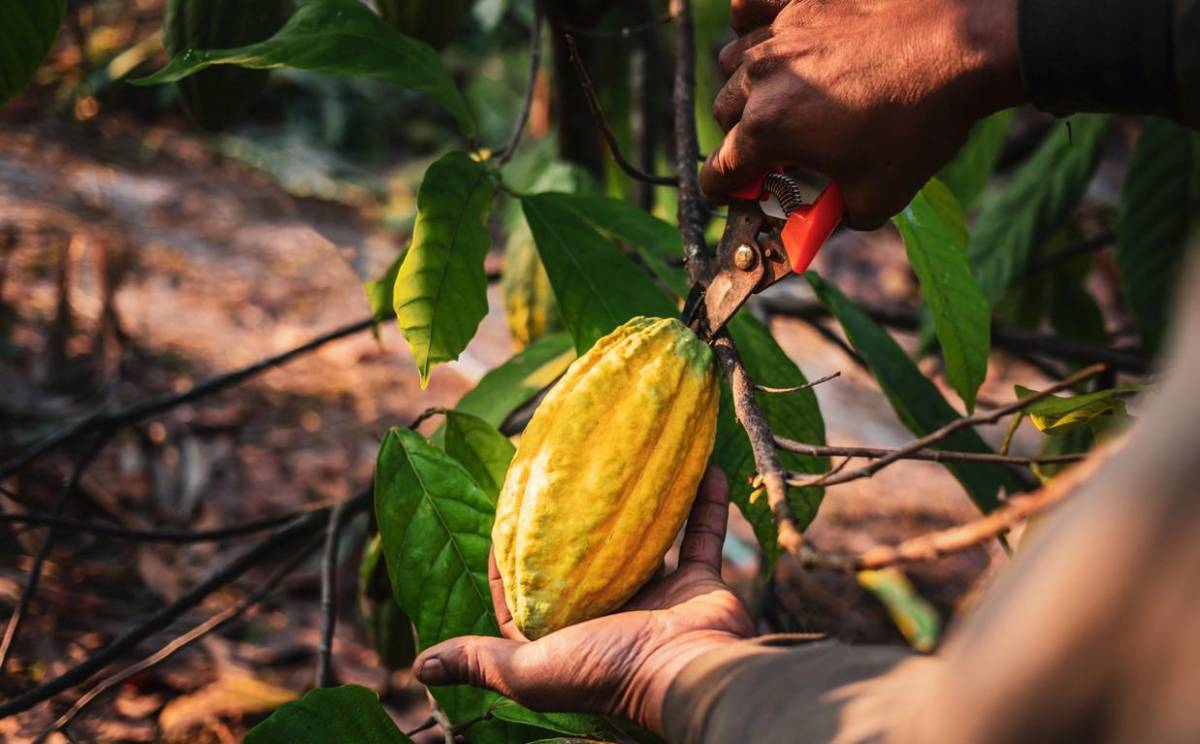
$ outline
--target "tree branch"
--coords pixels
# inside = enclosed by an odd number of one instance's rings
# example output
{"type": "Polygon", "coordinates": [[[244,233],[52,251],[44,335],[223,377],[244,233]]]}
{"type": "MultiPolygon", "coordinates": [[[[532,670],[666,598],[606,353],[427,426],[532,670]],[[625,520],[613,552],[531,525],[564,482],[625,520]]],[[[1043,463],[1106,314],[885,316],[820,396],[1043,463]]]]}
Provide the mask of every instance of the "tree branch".
{"type": "Polygon", "coordinates": [[[182,650],[203,637],[218,630],[243,614],[276,588],[284,579],[302,565],[316,548],[322,544],[323,537],[311,541],[271,574],[258,589],[165,645],[153,654],[138,662],[101,681],[82,696],[38,738],[43,741],[52,732],[64,729],[98,697],[128,679],[166,661],[182,650]]]}
{"type": "MultiPolygon", "coordinates": [[[[1042,466],[1074,463],[1087,459],[1085,454],[1072,454],[1043,457],[1026,457],[984,453],[923,449],[903,456],[899,459],[922,461],[984,463],[1017,466],[1042,466]]],[[[814,457],[837,457],[877,459],[894,455],[899,450],[887,448],[832,446],[812,445],[781,437],[777,435],[775,439],[776,446],[781,450],[814,457]]],[[[801,476],[789,475],[789,480],[800,480],[801,476]]]]}
{"type": "Polygon", "coordinates": [[[754,385],[755,391],[771,394],[790,394],[805,391],[813,388],[837,378],[841,375],[840,371],[799,386],[783,388],[779,388],[760,385],[754,385]]]}
{"type": "Polygon", "coordinates": [[[685,263],[692,284],[697,284],[703,275],[710,257],[704,234],[705,221],[704,202],[699,186],[697,166],[700,154],[695,118],[695,64],[694,31],[689,0],[670,0],[669,10],[673,18],[676,62],[673,91],[676,180],[679,186],[677,218],[682,238],[685,263]]]}
{"type": "Polygon", "coordinates": [[[880,546],[856,555],[822,553],[807,547],[799,559],[805,567],[847,572],[875,570],[898,565],[935,560],[954,553],[962,552],[1003,534],[1019,523],[1047,510],[1074,494],[1087,483],[1107,458],[1109,449],[1093,453],[1086,461],[1064,472],[1033,494],[1015,497],[996,510],[978,520],[941,531],[926,534],[905,541],[895,546],[880,546]]]}
{"type": "MultiPolygon", "coordinates": [[[[0,673],[7,664],[10,651],[17,639],[26,613],[39,587],[42,570],[52,548],[56,537],[55,529],[51,526],[45,534],[33,561],[29,574],[17,604],[7,623],[2,641],[0,641],[0,673]]],[[[54,517],[60,517],[87,469],[104,448],[110,439],[110,434],[102,432],[94,438],[83,455],[75,465],[71,474],[65,483],[53,510],[54,517]]]]}
{"type": "Polygon", "coordinates": [[[534,13],[530,39],[530,61],[527,84],[523,99],[522,106],[507,144],[497,155],[497,163],[502,165],[508,162],[516,152],[529,121],[541,63],[541,33],[544,20],[543,0],[533,0],[534,13]]]}
{"type": "Polygon", "coordinates": [[[0,470],[0,482],[50,451],[91,431],[110,430],[142,421],[184,404],[190,403],[234,386],[332,342],[372,328],[377,321],[371,317],[340,327],[287,351],[263,359],[246,367],[204,381],[181,393],[143,402],[109,414],[100,412],[88,416],[39,442],[0,470]]]}
{"type": "Polygon", "coordinates": [[[233,538],[249,536],[285,524],[310,509],[305,509],[229,527],[195,531],[162,529],[130,529],[119,525],[76,521],[39,513],[14,513],[0,514],[0,523],[23,523],[34,527],[48,526],[67,531],[85,533],[131,541],[186,544],[204,542],[218,542],[233,538]]]}
{"type": "MultiPolygon", "coordinates": [[[[140,624],[62,674],[0,704],[0,719],[27,710],[35,705],[79,684],[136,647],[141,641],[169,625],[185,613],[198,605],[210,594],[241,576],[275,551],[299,539],[310,537],[327,524],[332,508],[325,508],[300,516],[210,575],[178,599],[154,613],[140,624]]],[[[359,513],[371,503],[373,493],[369,490],[345,503],[346,515],[359,513]]]]}
{"type": "Polygon", "coordinates": [[[830,473],[813,477],[789,480],[789,485],[796,487],[812,487],[831,486],[869,477],[892,464],[913,454],[930,448],[956,433],[971,427],[995,423],[1005,416],[1025,409],[1037,402],[1103,373],[1107,368],[1103,365],[1094,365],[1078,372],[1045,390],[996,409],[971,416],[957,419],[929,434],[913,441],[864,467],[851,471],[835,474],[830,473]]]}
{"type": "Polygon", "coordinates": [[[633,179],[647,183],[664,186],[678,186],[678,178],[670,176],[659,176],[644,172],[626,158],[621,149],[620,144],[606,119],[593,84],[585,68],[573,37],[568,34],[563,36],[569,49],[569,55],[585,95],[589,108],[614,160],[624,173],[633,179]]]}
{"type": "Polygon", "coordinates": [[[714,350],[731,387],[735,416],[748,435],[758,472],[763,480],[771,509],[778,527],[778,542],[787,551],[794,554],[798,552],[803,542],[803,536],[797,526],[794,514],[787,499],[786,475],[774,446],[773,435],[754,398],[754,386],[741,362],[731,337],[724,334],[714,341],[714,350]]]}
{"type": "Polygon", "coordinates": [[[344,504],[339,503],[333,507],[329,517],[322,560],[321,577],[321,620],[320,641],[318,646],[315,679],[315,687],[329,687],[332,683],[332,674],[331,665],[333,638],[336,627],[337,601],[337,559],[338,547],[343,520],[344,504]]]}

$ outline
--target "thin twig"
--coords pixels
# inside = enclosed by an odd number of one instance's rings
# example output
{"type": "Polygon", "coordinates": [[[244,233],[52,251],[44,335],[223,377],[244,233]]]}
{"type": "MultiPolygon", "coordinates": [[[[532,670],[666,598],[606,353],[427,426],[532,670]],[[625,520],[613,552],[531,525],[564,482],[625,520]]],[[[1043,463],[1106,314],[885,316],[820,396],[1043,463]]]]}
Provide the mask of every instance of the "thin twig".
{"type": "MultiPolygon", "coordinates": [[[[17,605],[9,619],[0,646],[0,673],[7,664],[10,652],[17,639],[25,616],[39,586],[42,570],[55,541],[56,533],[54,527],[50,527],[46,532],[35,556],[17,605]]],[[[87,469],[111,439],[110,433],[102,432],[90,442],[87,449],[75,465],[54,506],[53,513],[55,517],[61,516],[74,493],[87,469]]]]}
{"type": "Polygon", "coordinates": [[[594,86],[585,68],[573,37],[567,33],[564,37],[569,50],[569,55],[585,95],[589,108],[614,160],[624,173],[633,179],[661,186],[678,186],[678,178],[671,176],[659,176],[644,172],[626,158],[621,149],[620,144],[605,117],[594,86]]]}
{"type": "MultiPolygon", "coordinates": [[[[326,508],[300,516],[230,562],[225,566],[214,571],[197,585],[173,602],[157,611],[137,626],[62,674],[0,704],[0,719],[27,710],[35,705],[79,684],[136,647],[141,641],[169,625],[185,613],[198,605],[210,594],[238,578],[280,548],[297,540],[311,536],[327,523],[331,509],[326,508]]],[[[348,515],[358,513],[370,504],[373,493],[369,490],[347,502],[345,506],[348,515]]]]}
{"type": "Polygon", "coordinates": [[[1012,498],[999,508],[978,520],[941,531],[926,534],[905,541],[895,546],[880,546],[856,555],[821,553],[806,545],[800,559],[805,567],[849,572],[865,570],[876,570],[892,566],[933,560],[970,549],[1005,533],[1017,524],[1045,511],[1065,500],[1084,486],[1107,459],[1107,455],[1100,451],[1094,453],[1083,463],[1064,472],[1035,493],[1012,498]]]}
{"type": "MultiPolygon", "coordinates": [[[[957,462],[980,463],[1019,466],[1041,466],[1067,464],[1078,462],[1086,458],[1085,454],[1071,454],[1041,457],[1026,457],[989,453],[981,453],[925,449],[906,455],[900,459],[937,462],[957,462]]],[[[868,459],[877,459],[893,455],[898,450],[889,448],[811,445],[775,435],[775,443],[778,448],[786,451],[813,457],[842,457],[868,459]]],[[[789,481],[794,479],[798,480],[810,476],[789,476],[789,481]]]]}
{"type": "Polygon", "coordinates": [[[321,572],[321,597],[320,602],[321,618],[320,641],[318,646],[315,679],[315,687],[329,687],[332,683],[332,671],[331,667],[333,638],[336,627],[337,599],[337,579],[336,575],[338,546],[343,521],[342,517],[344,504],[340,503],[334,506],[330,514],[326,533],[321,572]]]}
{"type": "Polygon", "coordinates": [[[218,542],[233,538],[249,536],[284,524],[310,509],[305,509],[229,527],[193,531],[164,529],[133,529],[114,524],[77,521],[40,513],[14,513],[0,514],[0,523],[20,523],[35,526],[49,526],[65,531],[91,534],[136,542],[169,543],[184,544],[206,542],[218,542]]]}
{"type": "Polygon", "coordinates": [[[332,342],[372,328],[378,322],[372,316],[335,329],[287,351],[268,357],[246,367],[202,381],[184,392],[136,404],[110,414],[98,413],[86,417],[35,444],[0,470],[1,481],[53,449],[94,430],[109,430],[136,423],[160,414],[178,406],[190,403],[234,386],[332,342]]]}
{"type": "Polygon", "coordinates": [[[534,11],[530,39],[530,60],[527,84],[520,112],[506,146],[497,156],[497,163],[502,165],[508,162],[516,152],[528,123],[532,109],[541,63],[541,33],[544,19],[543,0],[533,0],[534,11]]]}
{"type": "MultiPolygon", "coordinates": [[[[1035,353],[1056,359],[1082,364],[1104,363],[1115,371],[1144,376],[1151,371],[1151,363],[1128,350],[1099,348],[1068,339],[1018,330],[993,322],[992,331],[993,347],[1024,354],[1035,353]]],[[[829,317],[832,313],[819,301],[772,296],[759,298],[760,305],[769,314],[808,320],[829,317]]],[[[919,319],[915,311],[905,307],[878,305],[859,303],[860,308],[875,321],[883,325],[901,330],[914,331],[919,329],[919,319]]]]}
{"type": "Polygon", "coordinates": [[[754,456],[756,467],[766,489],[769,504],[778,528],[778,543],[790,553],[796,554],[802,545],[803,537],[796,524],[795,516],[787,499],[787,488],[784,471],[775,449],[773,435],[755,400],[753,384],[740,360],[732,339],[727,335],[722,335],[713,342],[714,350],[731,388],[735,414],[738,421],[747,433],[754,456]]]}
{"type": "Polygon", "coordinates": [[[317,538],[301,549],[269,576],[260,587],[234,604],[174,639],[146,658],[101,681],[82,696],[48,729],[38,739],[43,740],[52,732],[66,728],[77,717],[98,697],[128,679],[166,661],[196,641],[220,629],[243,614],[276,588],[289,575],[307,560],[313,551],[322,544],[324,538],[317,538]]]}
{"type": "Polygon", "coordinates": [[[563,30],[576,36],[595,38],[612,38],[627,39],[637,34],[654,30],[672,21],[673,16],[669,13],[644,23],[628,26],[624,26],[614,30],[605,30],[591,29],[568,25],[563,25],[563,30]]]}
{"type": "Polygon", "coordinates": [[[411,737],[418,733],[425,731],[437,725],[438,721],[435,717],[431,716],[423,722],[423,723],[408,731],[404,732],[406,736],[411,737]]]}
{"type": "Polygon", "coordinates": [[[704,234],[705,224],[704,208],[705,202],[700,191],[697,165],[700,153],[695,116],[695,67],[694,30],[689,0],[670,0],[669,11],[673,18],[676,63],[673,87],[673,113],[676,179],[679,189],[677,211],[677,218],[683,242],[683,253],[691,284],[698,284],[705,273],[709,256],[704,234]]]}
{"type": "Polygon", "coordinates": [[[862,468],[834,475],[826,474],[803,479],[794,479],[789,484],[795,487],[812,487],[831,486],[869,477],[892,464],[920,451],[930,449],[959,431],[976,426],[993,424],[1008,415],[1025,409],[1037,402],[1103,373],[1108,368],[1103,365],[1093,365],[1040,392],[996,409],[957,419],[924,436],[919,438],[862,468]]]}
{"type": "Polygon", "coordinates": [[[837,378],[842,374],[838,371],[814,381],[809,382],[803,385],[794,387],[780,388],[770,387],[762,385],[755,385],[754,389],[759,392],[774,394],[791,394],[808,390],[837,378]]]}

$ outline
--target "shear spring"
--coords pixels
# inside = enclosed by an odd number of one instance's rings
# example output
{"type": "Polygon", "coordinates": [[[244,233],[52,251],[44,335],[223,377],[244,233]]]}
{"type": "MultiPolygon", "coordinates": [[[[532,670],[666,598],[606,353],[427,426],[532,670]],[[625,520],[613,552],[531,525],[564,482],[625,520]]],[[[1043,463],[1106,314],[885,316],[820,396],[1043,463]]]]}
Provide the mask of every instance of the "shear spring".
{"type": "Polygon", "coordinates": [[[789,215],[804,204],[799,185],[795,180],[785,174],[773,173],[767,176],[763,182],[763,189],[775,196],[784,212],[789,215]]]}

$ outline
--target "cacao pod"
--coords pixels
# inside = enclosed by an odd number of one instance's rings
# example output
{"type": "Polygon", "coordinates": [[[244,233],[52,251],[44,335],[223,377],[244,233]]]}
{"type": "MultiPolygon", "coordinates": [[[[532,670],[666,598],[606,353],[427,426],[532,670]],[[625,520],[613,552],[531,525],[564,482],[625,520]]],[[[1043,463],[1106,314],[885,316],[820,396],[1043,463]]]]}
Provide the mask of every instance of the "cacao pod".
{"type": "MultiPolygon", "coordinates": [[[[280,29],[286,20],[291,6],[291,0],[168,0],[163,27],[165,49],[173,56],[188,49],[204,50],[240,47],[267,39],[280,29]]],[[[215,65],[177,82],[185,110],[191,120],[203,129],[215,131],[226,128],[239,120],[263,89],[268,78],[268,71],[241,68],[233,65],[215,65]]]]}
{"type": "Polygon", "coordinates": [[[437,49],[444,47],[453,37],[458,30],[467,12],[471,7],[473,0],[376,0],[376,4],[382,17],[394,28],[405,35],[425,42],[437,49]]]}
{"type": "Polygon", "coordinates": [[[528,227],[522,220],[512,229],[505,250],[505,260],[501,278],[507,323],[515,349],[520,350],[548,334],[561,330],[563,326],[549,280],[528,227]]]}
{"type": "Polygon", "coordinates": [[[507,602],[517,626],[531,639],[620,608],[654,574],[686,518],[714,445],[719,394],[718,378],[711,349],[676,319],[635,318],[597,342],[591,350],[575,361],[537,409],[523,435],[499,496],[492,536],[496,563],[503,579],[507,602]]]}

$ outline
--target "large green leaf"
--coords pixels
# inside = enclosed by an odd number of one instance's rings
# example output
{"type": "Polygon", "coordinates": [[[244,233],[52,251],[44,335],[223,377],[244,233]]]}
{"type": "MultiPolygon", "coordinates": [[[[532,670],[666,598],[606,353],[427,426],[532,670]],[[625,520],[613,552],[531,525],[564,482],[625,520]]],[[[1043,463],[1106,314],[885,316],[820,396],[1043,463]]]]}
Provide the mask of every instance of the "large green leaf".
{"type": "Polygon", "coordinates": [[[471,391],[467,392],[457,404],[456,410],[475,415],[492,426],[499,427],[512,412],[530,400],[564,373],[576,356],[571,336],[566,331],[541,338],[485,375],[471,391]]]}
{"type": "Polygon", "coordinates": [[[410,345],[420,373],[422,386],[427,385],[432,365],[456,359],[470,341],[488,310],[486,274],[483,263],[490,244],[486,223],[495,191],[491,172],[463,152],[452,152],[434,163],[427,172],[418,194],[417,213],[412,242],[397,273],[393,293],[393,301],[399,325],[410,345]]]}
{"type": "MultiPolygon", "coordinates": [[[[809,272],[806,276],[820,300],[840,322],[850,342],[872,371],[901,422],[915,435],[924,436],[959,417],[929,379],[925,377],[891,336],[837,288],[813,272],[809,272]]],[[[986,513],[999,506],[998,492],[1003,488],[1010,494],[1022,490],[1022,484],[1003,466],[987,464],[945,463],[945,467],[960,481],[974,502],[986,513]]],[[[958,451],[987,453],[993,452],[974,430],[963,430],[945,439],[937,448],[958,451]]]]}
{"type": "Polygon", "coordinates": [[[625,243],[641,254],[663,261],[682,258],[682,240],[677,227],[655,217],[631,202],[600,196],[581,194],[566,194],[561,197],[561,202],[569,206],[594,225],[597,229],[615,239],[625,243]]]}
{"type": "MultiPolygon", "coordinates": [[[[1128,415],[1123,397],[1144,392],[1147,388],[1142,385],[1129,385],[1116,388],[1068,397],[1053,396],[1040,400],[1027,408],[1026,413],[1039,431],[1048,434],[1062,434],[1091,425],[1097,419],[1103,417],[1123,418],[1128,415]]],[[[1014,388],[1018,398],[1023,399],[1033,395],[1037,392],[1019,385],[1014,388]]]]}
{"type": "Polygon", "coordinates": [[[924,298],[929,308],[946,367],[947,378],[969,410],[973,409],[976,395],[986,376],[990,343],[990,307],[972,273],[966,258],[967,232],[962,211],[953,194],[934,178],[918,194],[907,208],[893,219],[903,238],[911,266],[919,280],[924,298]]]}
{"type": "Polygon", "coordinates": [[[463,466],[493,503],[498,497],[509,465],[515,453],[515,446],[491,424],[473,415],[453,410],[445,410],[444,450],[463,466]]]}
{"type": "Polygon", "coordinates": [[[66,4],[65,0],[0,0],[0,59],[0,107],[17,94],[30,79],[55,40],[63,17],[66,4]]]}
{"type": "Polygon", "coordinates": [[[974,272],[986,297],[993,303],[1000,299],[1015,280],[1023,275],[1032,255],[1068,218],[1083,196],[1096,168],[1112,127],[1113,117],[1106,115],[1078,115],[1054,131],[1015,176],[1004,192],[986,204],[975,223],[970,240],[968,255],[974,272]]]}
{"type": "MultiPolygon", "coordinates": [[[[429,444],[421,435],[406,429],[392,429],[384,438],[377,462],[375,481],[375,508],[385,556],[396,599],[415,625],[421,649],[453,637],[464,635],[499,635],[486,577],[494,503],[458,461],[429,444]]],[[[494,693],[462,686],[433,688],[433,694],[455,723],[483,714],[506,699],[494,693]]],[[[471,741],[516,742],[530,739],[528,729],[504,721],[489,721],[471,728],[471,741]]],[[[555,718],[552,730],[563,731],[576,717],[555,718]]],[[[594,728],[591,717],[580,717],[588,725],[575,733],[583,735],[594,728]]]]}
{"type": "Polygon", "coordinates": [[[677,314],[677,309],[647,275],[604,236],[565,202],[562,194],[547,193],[521,197],[524,213],[536,241],[564,321],[574,337],[577,349],[581,354],[599,339],[632,317],[640,315],[666,317],[677,314]]]}
{"type": "Polygon", "coordinates": [[[1003,149],[1011,124],[1013,110],[1003,110],[980,121],[972,128],[968,141],[952,161],[942,168],[937,176],[953,193],[964,210],[969,211],[976,206],[992,176],[997,160],[1003,149]]]}
{"type": "Polygon", "coordinates": [[[389,266],[385,273],[378,279],[365,282],[363,286],[369,306],[375,320],[380,321],[392,314],[394,302],[393,295],[397,275],[404,259],[404,253],[400,254],[389,266]]]}
{"type": "Polygon", "coordinates": [[[338,687],[315,689],[307,693],[302,699],[282,705],[267,718],[248,732],[244,739],[244,744],[328,744],[332,742],[352,742],[356,744],[404,744],[412,742],[400,730],[385,711],[375,692],[357,685],[346,685],[338,687]]]}
{"type": "Polygon", "coordinates": [[[1149,119],[1132,158],[1123,190],[1118,229],[1117,252],[1123,292],[1148,350],[1159,350],[1170,320],[1191,229],[1200,197],[1200,136],[1192,130],[1166,120],[1149,119]]]}
{"type": "Polygon", "coordinates": [[[400,34],[358,0],[307,0],[276,35],[262,42],[227,50],[187,50],[177,55],[162,69],[150,76],[132,82],[141,85],[175,82],[213,65],[230,64],[259,69],[293,67],[330,75],[375,77],[428,94],[455,116],[463,133],[469,137],[474,134],[474,121],[468,106],[436,51],[425,43],[400,34]]]}

